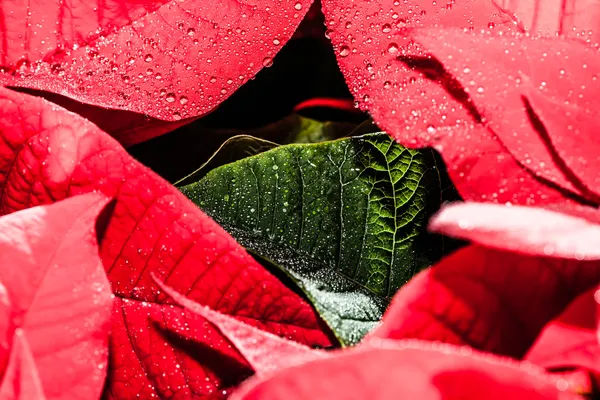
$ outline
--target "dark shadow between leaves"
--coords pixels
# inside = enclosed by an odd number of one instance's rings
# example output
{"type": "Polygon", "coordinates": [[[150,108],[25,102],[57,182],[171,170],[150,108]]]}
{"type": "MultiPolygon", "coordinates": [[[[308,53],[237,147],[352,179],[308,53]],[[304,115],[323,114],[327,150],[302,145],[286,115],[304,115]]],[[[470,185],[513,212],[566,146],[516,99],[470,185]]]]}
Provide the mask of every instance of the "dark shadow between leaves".
{"type": "Polygon", "coordinates": [[[159,322],[153,321],[151,327],[161,334],[166,341],[175,348],[183,352],[212,371],[218,377],[221,386],[221,390],[232,388],[238,385],[243,381],[254,374],[254,372],[249,365],[245,365],[234,359],[212,348],[206,344],[199,342],[172,331],[161,326],[159,322]]]}

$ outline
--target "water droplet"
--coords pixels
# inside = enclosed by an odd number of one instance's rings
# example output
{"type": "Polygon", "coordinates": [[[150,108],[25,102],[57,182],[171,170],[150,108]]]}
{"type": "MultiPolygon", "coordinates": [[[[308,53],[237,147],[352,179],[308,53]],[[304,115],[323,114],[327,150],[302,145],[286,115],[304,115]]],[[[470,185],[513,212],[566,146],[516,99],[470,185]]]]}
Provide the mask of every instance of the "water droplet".
{"type": "Polygon", "coordinates": [[[195,35],[195,29],[191,28],[190,27],[187,31],[187,35],[191,37],[195,35]]]}
{"type": "Polygon", "coordinates": [[[301,10],[302,8],[302,4],[299,2],[297,2],[294,6],[295,9],[297,10],[301,10]]]}
{"type": "Polygon", "coordinates": [[[263,66],[269,68],[267,67],[271,67],[273,65],[273,61],[272,58],[268,57],[265,57],[262,62],[263,66]]]}
{"type": "Polygon", "coordinates": [[[279,45],[280,44],[280,40],[278,40],[277,38],[273,40],[273,44],[275,45],[279,45]]]}
{"type": "Polygon", "coordinates": [[[152,62],[153,60],[153,56],[150,54],[146,54],[146,56],[144,58],[145,61],[148,62],[152,62]]]}
{"type": "Polygon", "coordinates": [[[175,100],[175,94],[173,93],[168,93],[165,98],[166,101],[170,103],[173,103],[175,100]]]}
{"type": "Polygon", "coordinates": [[[390,24],[384,24],[382,27],[382,32],[385,33],[389,33],[391,31],[391,27],[390,24]]]}
{"type": "Polygon", "coordinates": [[[339,53],[341,57],[345,57],[349,55],[350,53],[350,49],[346,46],[341,46],[339,52],[339,53]]]}
{"type": "Polygon", "coordinates": [[[188,98],[185,96],[181,96],[180,98],[180,102],[183,106],[184,105],[188,103],[188,98]]]}
{"type": "Polygon", "coordinates": [[[390,54],[394,54],[397,53],[399,49],[397,44],[395,43],[390,43],[387,50],[390,54]]]}

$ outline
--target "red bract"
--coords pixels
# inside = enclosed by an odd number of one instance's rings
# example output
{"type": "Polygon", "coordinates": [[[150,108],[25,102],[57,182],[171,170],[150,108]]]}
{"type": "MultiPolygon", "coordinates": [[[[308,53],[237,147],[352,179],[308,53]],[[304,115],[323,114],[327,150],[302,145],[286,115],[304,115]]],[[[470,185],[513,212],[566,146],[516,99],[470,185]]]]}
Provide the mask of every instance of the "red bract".
{"type": "Polygon", "coordinates": [[[600,284],[600,269],[596,261],[575,261],[525,256],[486,249],[482,247],[471,245],[447,257],[432,268],[421,273],[414,278],[398,292],[384,318],[384,323],[373,332],[373,336],[392,339],[413,338],[445,342],[460,345],[468,345],[476,349],[521,359],[536,339],[544,325],[561,313],[578,295],[600,284]]]}
{"type": "Polygon", "coordinates": [[[157,282],[163,290],[185,309],[206,319],[220,330],[243,356],[258,375],[285,367],[295,360],[307,360],[326,357],[326,353],[318,351],[274,335],[242,322],[194,302],[186,298],[160,282],[157,282]]]}
{"type": "Polygon", "coordinates": [[[151,139],[174,130],[195,120],[197,118],[190,118],[177,121],[164,121],[131,111],[110,109],[79,102],[70,98],[49,92],[25,89],[19,89],[19,91],[41,97],[69,110],[94,123],[102,130],[118,140],[120,144],[126,147],[151,139]]]}
{"type": "Polygon", "coordinates": [[[78,1],[65,3],[60,1],[31,3],[23,0],[14,0],[3,4],[2,43],[0,55],[4,73],[0,80],[2,84],[52,91],[93,105],[128,110],[166,120],[176,120],[206,113],[230,95],[235,89],[255,75],[264,66],[269,66],[278,50],[291,36],[309,7],[310,1],[300,0],[237,2],[233,1],[173,0],[143,0],[137,1],[115,0],[94,2],[78,1]]]}
{"type": "Polygon", "coordinates": [[[598,340],[597,291],[600,280],[600,264],[595,243],[598,229],[599,213],[597,209],[563,206],[552,211],[527,207],[506,207],[498,205],[466,203],[444,208],[432,221],[431,229],[499,249],[514,251],[513,253],[472,245],[446,258],[431,269],[420,274],[399,291],[385,317],[384,322],[375,332],[374,336],[393,339],[414,338],[436,340],[457,344],[467,344],[477,349],[529,360],[552,371],[559,369],[586,371],[598,376],[599,367],[597,360],[600,349],[598,340]]]}
{"type": "Polygon", "coordinates": [[[389,400],[393,399],[466,400],[482,399],[497,400],[509,398],[517,400],[548,399],[580,399],[578,395],[558,390],[556,384],[539,370],[530,366],[523,366],[487,355],[482,355],[470,349],[415,341],[403,341],[395,343],[387,342],[366,344],[354,350],[336,353],[329,358],[310,362],[284,370],[267,379],[253,378],[240,389],[231,399],[257,400],[286,399],[291,400],[313,398],[324,399],[368,399],[389,400]]]}
{"type": "Polygon", "coordinates": [[[201,317],[180,307],[160,291],[150,274],[195,301],[281,336],[285,336],[308,345],[330,346],[330,342],[318,317],[311,307],[258,264],[224,231],[172,186],[132,159],[113,139],[85,120],[41,99],[3,89],[0,93],[1,116],[0,121],[0,212],[7,213],[35,205],[48,203],[80,193],[98,191],[116,198],[115,210],[106,230],[100,253],[116,298],[111,344],[111,366],[107,391],[108,398],[198,398],[230,386],[251,372],[242,357],[230,347],[225,338],[201,317]]]}
{"type": "Polygon", "coordinates": [[[108,199],[98,194],[87,194],[62,201],[53,205],[29,209],[0,218],[0,285],[2,300],[0,304],[0,399],[97,399],[101,394],[107,369],[109,332],[113,297],[99,256],[94,227],[99,212],[104,208],[108,199]]]}
{"type": "MultiPolygon", "coordinates": [[[[534,84],[553,93],[553,101],[561,104],[595,98],[598,85],[594,77],[598,72],[596,51],[578,39],[589,39],[587,29],[595,29],[592,18],[586,17],[587,7],[561,2],[529,2],[459,1],[448,4],[441,2],[347,2],[328,0],[324,5],[332,40],[337,49],[338,61],[349,85],[362,108],[368,110],[378,124],[403,144],[413,147],[433,146],[442,152],[453,180],[464,199],[522,204],[546,204],[563,201],[574,196],[583,201],[597,202],[596,186],[572,170],[565,167],[565,160],[555,156],[562,151],[570,152],[566,145],[558,152],[558,144],[549,145],[545,130],[554,130],[542,121],[523,96],[525,85],[518,85],[533,75],[534,84]],[[513,34],[527,30],[533,33],[552,31],[572,34],[579,40],[551,39],[540,40],[513,34]],[[445,29],[423,30],[431,26],[445,29]],[[505,35],[490,34],[497,31],[505,35]]],[[[555,132],[565,137],[565,122],[555,132]]],[[[598,149],[591,147],[587,155],[598,149]]]]}
{"type": "MultiPolygon", "coordinates": [[[[572,159],[583,156],[591,161],[600,150],[600,142],[591,140],[595,133],[587,128],[576,129],[571,126],[586,122],[574,118],[578,115],[568,115],[567,110],[581,108],[582,114],[586,115],[586,109],[598,107],[593,103],[600,93],[600,85],[593,80],[600,74],[600,57],[596,49],[577,41],[568,41],[557,38],[545,39],[506,35],[500,36],[476,34],[466,34],[460,30],[417,30],[412,37],[421,44],[443,64],[444,68],[461,86],[477,114],[481,124],[494,134],[521,166],[534,175],[565,190],[593,200],[597,198],[599,185],[587,170],[583,180],[579,175],[581,170],[572,168],[578,166],[572,159]],[[533,95],[540,104],[546,96],[552,95],[558,106],[562,105],[563,109],[553,110],[564,122],[556,126],[551,119],[538,116],[536,107],[530,104],[528,98],[533,95]],[[571,151],[580,147],[570,148],[566,138],[581,140],[580,145],[588,144],[584,153],[568,156],[571,151]],[[570,162],[566,164],[564,155],[570,162]]],[[[548,100],[543,104],[548,108],[548,100]]]]}
{"type": "Polygon", "coordinates": [[[592,372],[597,376],[596,380],[600,382],[600,347],[598,335],[598,325],[596,316],[598,312],[598,288],[595,287],[574,300],[561,315],[546,326],[535,343],[526,355],[525,359],[543,367],[549,369],[583,368],[592,372]]]}
{"type": "Polygon", "coordinates": [[[429,229],[438,232],[479,243],[491,248],[506,250],[528,255],[549,256],[579,260],[600,260],[600,212],[595,208],[563,204],[545,209],[521,206],[506,207],[487,203],[468,203],[457,203],[444,207],[430,222],[429,229]]]}

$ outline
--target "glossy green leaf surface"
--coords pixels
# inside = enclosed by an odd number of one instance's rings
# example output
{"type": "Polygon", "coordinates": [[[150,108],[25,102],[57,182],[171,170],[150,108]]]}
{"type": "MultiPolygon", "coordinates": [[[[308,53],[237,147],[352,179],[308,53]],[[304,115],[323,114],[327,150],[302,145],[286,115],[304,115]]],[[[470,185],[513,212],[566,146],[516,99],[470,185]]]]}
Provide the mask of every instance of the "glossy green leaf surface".
{"type": "Polygon", "coordinates": [[[184,193],[217,221],[251,252],[286,272],[307,295],[343,344],[357,343],[379,321],[392,295],[417,272],[437,259],[443,250],[442,238],[425,233],[427,218],[439,208],[445,183],[433,151],[407,149],[397,144],[385,134],[379,133],[315,144],[298,144],[283,146],[214,169],[199,181],[180,188],[184,193]]]}

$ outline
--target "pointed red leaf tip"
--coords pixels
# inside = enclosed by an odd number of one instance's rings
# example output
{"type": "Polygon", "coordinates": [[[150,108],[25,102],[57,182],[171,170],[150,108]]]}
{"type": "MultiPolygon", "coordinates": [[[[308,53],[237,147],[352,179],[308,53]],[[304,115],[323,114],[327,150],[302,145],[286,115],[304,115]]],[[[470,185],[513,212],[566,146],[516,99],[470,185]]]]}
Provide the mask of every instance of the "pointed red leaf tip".
{"type": "Polygon", "coordinates": [[[311,346],[330,347],[332,343],[327,329],[311,306],[252,259],[228,234],[174,187],[131,158],[112,138],[87,121],[39,98],[0,88],[0,213],[6,213],[87,192],[98,191],[116,198],[115,208],[101,244],[100,253],[116,298],[111,341],[111,360],[106,395],[109,399],[168,398],[174,396],[197,398],[209,395],[217,396],[252,372],[246,361],[232,348],[225,337],[202,317],[175,305],[172,299],[162,293],[150,273],[193,301],[275,334],[311,346]]]}
{"type": "Polygon", "coordinates": [[[565,311],[545,327],[536,341],[525,357],[525,359],[550,370],[557,369],[579,369],[586,370],[600,378],[600,346],[597,333],[598,325],[597,321],[598,303],[600,296],[600,291],[595,287],[576,298],[565,311]]]}
{"type": "MultiPolygon", "coordinates": [[[[8,339],[7,344],[12,347],[7,364],[0,365],[0,399],[72,399],[76,398],[95,399],[100,397],[106,376],[108,357],[108,345],[113,297],[98,251],[94,227],[99,213],[107,204],[108,198],[98,194],[88,194],[71,198],[52,205],[32,208],[0,218],[0,281],[5,291],[3,306],[9,308],[8,321],[2,322],[0,336],[8,339]]],[[[0,360],[5,361],[7,354],[1,354],[0,360]]],[[[0,351],[7,352],[3,345],[0,351]]]]}
{"type": "Polygon", "coordinates": [[[600,210],[594,208],[564,204],[556,210],[522,206],[508,206],[485,203],[472,203],[468,202],[451,204],[442,208],[430,221],[429,228],[432,231],[467,240],[492,248],[537,256],[544,256],[580,260],[600,260],[600,210]]]}
{"type": "Polygon", "coordinates": [[[471,244],[447,257],[430,269],[422,272],[415,277],[397,293],[383,318],[382,324],[372,332],[371,337],[397,339],[412,338],[437,341],[460,345],[468,345],[476,349],[517,358],[523,357],[545,324],[557,316],[574,298],[600,283],[600,270],[598,261],[576,261],[526,256],[492,250],[471,244]]]}
{"type": "Polygon", "coordinates": [[[294,363],[326,357],[326,353],[322,352],[277,336],[242,322],[192,301],[155,279],[159,286],[182,307],[206,319],[218,328],[223,334],[236,348],[248,362],[254,371],[259,375],[288,366],[294,363]]]}
{"type": "Polygon", "coordinates": [[[234,90],[254,76],[264,66],[270,66],[275,55],[291,36],[311,4],[310,0],[262,0],[253,2],[189,0],[111,0],[99,2],[92,7],[86,1],[64,2],[59,1],[30,3],[24,0],[13,0],[2,5],[4,20],[2,27],[3,45],[0,50],[3,73],[0,84],[52,91],[88,103],[104,107],[128,110],[166,120],[177,120],[204,114],[226,99],[234,90]]]}
{"type": "MultiPolygon", "coordinates": [[[[553,25],[562,32],[577,36],[582,33],[586,41],[590,30],[596,31],[596,24],[586,18],[586,8],[578,3],[555,1],[513,1],[509,2],[466,0],[451,2],[435,2],[380,0],[371,2],[323,0],[330,37],[337,51],[338,62],[349,86],[361,108],[369,111],[378,125],[405,146],[416,147],[432,146],[441,151],[452,179],[462,196],[467,200],[521,204],[546,204],[564,200],[564,193],[540,182],[531,171],[543,172],[575,193],[581,194],[582,189],[564,178],[553,160],[536,159],[517,146],[513,151],[522,156],[518,162],[490,128],[490,123],[479,108],[488,105],[472,100],[480,86],[465,94],[465,84],[445,69],[447,60],[441,57],[432,59],[430,49],[414,41],[414,33],[424,27],[457,28],[457,37],[449,37],[442,28],[439,41],[453,45],[454,40],[462,41],[459,35],[467,35],[464,30],[495,32],[545,32],[553,25]],[[576,25],[579,29],[571,32],[576,25]]],[[[457,54],[453,63],[462,63],[465,56],[475,55],[474,61],[462,70],[477,80],[496,78],[499,85],[506,74],[476,75],[481,71],[487,71],[497,64],[493,57],[480,58],[488,35],[478,34],[480,41],[475,47],[463,46],[464,54],[457,54]]],[[[507,53],[499,58],[509,58],[520,49],[515,44],[507,53]]],[[[492,87],[483,87],[489,98],[496,92],[492,87]]],[[[512,120],[522,120],[528,116],[522,112],[512,120]]],[[[523,102],[519,97],[513,105],[523,108],[523,102]]],[[[503,108],[514,103],[497,101],[503,108]]],[[[513,65],[524,61],[517,58],[508,64],[513,65]]],[[[499,97],[504,98],[505,88],[501,88],[499,97]]],[[[553,65],[549,59],[544,65],[553,65]]]]}
{"type": "Polygon", "coordinates": [[[548,399],[582,399],[570,391],[566,381],[555,381],[532,365],[523,365],[477,352],[467,348],[416,341],[404,341],[396,342],[384,341],[380,343],[368,343],[353,349],[332,353],[331,357],[306,363],[282,370],[266,378],[253,378],[243,384],[231,398],[232,400],[319,399],[345,399],[349,400],[376,399],[380,400],[413,399],[436,400],[477,400],[481,399],[498,400],[509,398],[517,400],[548,399]]]}

